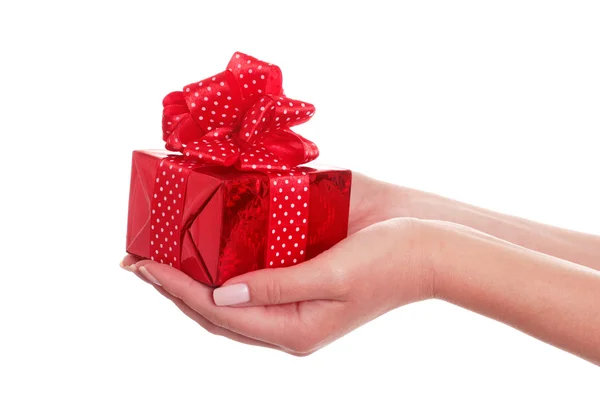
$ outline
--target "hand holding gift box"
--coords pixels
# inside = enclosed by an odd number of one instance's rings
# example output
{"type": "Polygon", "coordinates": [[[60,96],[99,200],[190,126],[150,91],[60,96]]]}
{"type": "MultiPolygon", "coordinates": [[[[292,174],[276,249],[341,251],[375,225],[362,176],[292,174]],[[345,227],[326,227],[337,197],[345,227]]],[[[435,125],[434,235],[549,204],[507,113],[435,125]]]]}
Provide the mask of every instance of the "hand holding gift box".
{"type": "Polygon", "coordinates": [[[309,354],[395,307],[435,297],[454,302],[511,325],[591,361],[600,363],[600,352],[590,338],[599,327],[598,293],[597,256],[590,244],[594,237],[520,219],[518,225],[509,217],[422,192],[400,188],[355,175],[351,228],[355,233],[329,251],[305,263],[299,263],[332,245],[346,235],[350,181],[350,171],[322,171],[296,166],[317,156],[316,146],[289,130],[295,114],[302,120],[300,108],[309,107],[305,119],[313,114],[312,106],[288,100],[282,95],[280,70],[273,66],[262,78],[259,72],[266,64],[239,53],[231,62],[228,72],[168,96],[165,102],[165,136],[168,148],[181,151],[183,155],[134,151],[128,242],[129,254],[121,265],[151,283],[185,313],[208,331],[243,343],[278,349],[298,355],[309,354]],[[202,102],[219,106],[223,98],[233,101],[231,119],[202,102]],[[539,302],[551,303],[551,316],[540,316],[539,302]],[[202,284],[221,285],[229,278],[224,286],[213,290],[202,284]],[[534,286],[521,287],[524,277],[534,286]],[[208,118],[210,125],[193,125],[208,118]],[[259,268],[289,266],[280,270],[259,268]],[[549,285],[547,278],[561,278],[549,285]],[[519,299],[515,300],[515,289],[520,289],[519,299]],[[195,113],[198,105],[204,114],[195,113]]]}
{"type": "Polygon", "coordinates": [[[317,169],[301,165],[313,160],[319,155],[316,145],[289,129],[306,121],[314,114],[314,105],[284,97],[281,70],[277,67],[241,53],[235,53],[224,72],[167,95],[164,100],[163,137],[168,151],[134,151],[133,156],[126,252],[176,267],[198,281],[216,286],[237,275],[263,268],[290,266],[312,258],[346,237],[350,195],[351,171],[338,169],[317,169]]]}

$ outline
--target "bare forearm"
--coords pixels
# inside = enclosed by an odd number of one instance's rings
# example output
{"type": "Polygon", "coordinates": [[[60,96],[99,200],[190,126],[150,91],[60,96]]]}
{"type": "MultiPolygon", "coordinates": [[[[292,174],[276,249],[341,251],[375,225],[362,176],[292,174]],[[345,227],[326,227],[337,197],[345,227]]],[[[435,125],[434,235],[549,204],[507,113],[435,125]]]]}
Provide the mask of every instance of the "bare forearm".
{"type": "Polygon", "coordinates": [[[446,221],[464,225],[516,244],[523,247],[598,270],[600,270],[600,237],[550,226],[520,218],[494,212],[432,194],[411,189],[394,186],[395,192],[391,195],[396,202],[391,206],[394,210],[415,218],[446,221]]]}
{"type": "Polygon", "coordinates": [[[435,291],[437,297],[510,325],[539,339],[600,365],[600,272],[550,256],[521,247],[468,228],[456,228],[451,226],[444,229],[445,233],[441,234],[437,265],[441,267],[436,279],[435,291]]]}

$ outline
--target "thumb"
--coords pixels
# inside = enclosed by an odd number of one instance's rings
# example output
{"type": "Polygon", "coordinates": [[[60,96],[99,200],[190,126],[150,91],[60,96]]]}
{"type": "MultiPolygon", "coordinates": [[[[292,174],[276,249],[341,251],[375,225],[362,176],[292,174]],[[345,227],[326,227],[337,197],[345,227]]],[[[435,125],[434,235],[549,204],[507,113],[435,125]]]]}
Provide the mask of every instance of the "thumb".
{"type": "Polygon", "coordinates": [[[332,268],[333,264],[329,263],[325,253],[315,258],[291,267],[258,270],[239,276],[228,281],[221,287],[213,290],[213,298],[216,305],[221,306],[239,305],[244,306],[258,306],[283,304],[311,300],[339,300],[343,295],[343,280],[341,271],[332,268]]]}

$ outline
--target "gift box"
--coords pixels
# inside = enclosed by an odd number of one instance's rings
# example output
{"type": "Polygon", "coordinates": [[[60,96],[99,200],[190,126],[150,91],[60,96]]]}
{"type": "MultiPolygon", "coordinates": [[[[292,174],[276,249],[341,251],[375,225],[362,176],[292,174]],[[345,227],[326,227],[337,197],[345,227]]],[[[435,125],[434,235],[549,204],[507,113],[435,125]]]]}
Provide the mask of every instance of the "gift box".
{"type": "Polygon", "coordinates": [[[219,286],[232,277],[258,269],[292,266],[309,259],[328,249],[347,236],[351,183],[350,170],[305,165],[319,155],[316,145],[291,130],[291,126],[306,122],[314,113],[314,105],[283,96],[281,71],[278,67],[241,53],[235,53],[225,71],[202,81],[185,86],[182,91],[170,93],[163,101],[163,138],[167,150],[141,150],[133,152],[126,251],[131,254],[171,265],[199,281],[212,286],[219,286]]]}

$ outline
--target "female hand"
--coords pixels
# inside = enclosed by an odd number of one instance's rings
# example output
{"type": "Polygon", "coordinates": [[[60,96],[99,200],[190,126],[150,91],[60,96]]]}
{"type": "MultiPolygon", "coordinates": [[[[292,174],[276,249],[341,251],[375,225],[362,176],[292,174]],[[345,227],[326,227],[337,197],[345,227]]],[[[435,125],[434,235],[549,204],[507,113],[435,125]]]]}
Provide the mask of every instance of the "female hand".
{"type": "Polygon", "coordinates": [[[126,256],[122,266],[155,285],[156,289],[176,304],[182,311],[209,331],[245,343],[280,349],[297,355],[310,353],[376,317],[398,306],[435,296],[511,325],[542,340],[600,364],[600,272],[592,270],[599,268],[600,237],[570,231],[492,212],[437,196],[376,181],[361,175],[354,175],[349,227],[350,236],[316,258],[293,267],[257,271],[230,280],[221,289],[214,290],[167,266],[126,256]],[[424,221],[412,218],[392,218],[407,215],[427,219],[438,219],[446,221],[424,221]]]}
{"type": "Polygon", "coordinates": [[[332,248],[313,259],[293,267],[261,270],[242,275],[227,282],[213,293],[213,289],[166,265],[146,260],[135,262],[130,255],[123,264],[156,285],[157,290],[171,300],[187,315],[211,333],[224,336],[240,342],[279,349],[295,355],[309,354],[365,323],[399,306],[432,297],[433,293],[430,257],[433,253],[428,245],[423,223],[408,218],[390,220],[374,224],[352,235],[332,248]]]}

